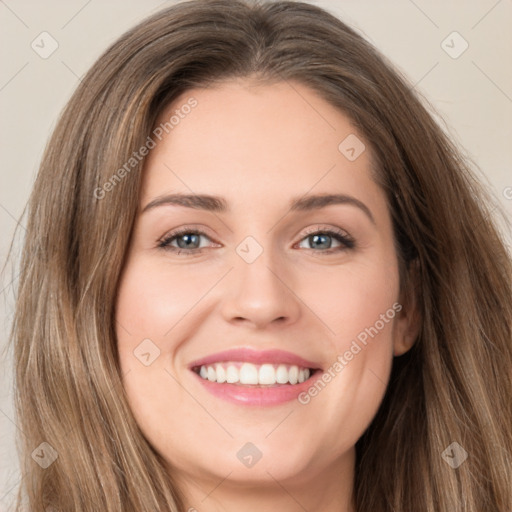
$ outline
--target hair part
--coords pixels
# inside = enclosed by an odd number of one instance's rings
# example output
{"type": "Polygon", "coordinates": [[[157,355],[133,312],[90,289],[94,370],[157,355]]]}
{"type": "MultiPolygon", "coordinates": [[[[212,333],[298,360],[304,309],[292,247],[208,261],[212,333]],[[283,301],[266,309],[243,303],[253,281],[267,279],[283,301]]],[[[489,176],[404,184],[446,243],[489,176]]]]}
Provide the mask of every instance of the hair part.
{"type": "Polygon", "coordinates": [[[170,469],[142,435],[128,406],[117,356],[114,307],[119,280],[138,207],[143,159],[101,200],[93,194],[144,145],[163,109],[186,91],[241,77],[266,84],[284,81],[304,84],[347,115],[368,143],[375,162],[374,177],[385,192],[392,217],[403,295],[417,301],[422,320],[420,333],[412,350],[395,360],[385,399],[367,431],[358,442],[354,499],[358,511],[409,512],[512,510],[512,372],[512,274],[510,258],[489,214],[489,200],[457,148],[438,127],[409,84],[384,57],[350,27],[318,6],[292,1],[193,0],[176,4],[146,19],[115,42],[90,69],[65,108],[46,148],[30,200],[12,339],[14,345],[18,420],[24,434],[20,454],[24,477],[22,489],[32,511],[57,510],[121,512],[179,511],[184,506],[170,469]],[[43,470],[35,466],[29,454],[44,440],[58,452],[58,462],[43,470]],[[470,454],[466,462],[454,471],[440,455],[455,440],[470,454]]]}

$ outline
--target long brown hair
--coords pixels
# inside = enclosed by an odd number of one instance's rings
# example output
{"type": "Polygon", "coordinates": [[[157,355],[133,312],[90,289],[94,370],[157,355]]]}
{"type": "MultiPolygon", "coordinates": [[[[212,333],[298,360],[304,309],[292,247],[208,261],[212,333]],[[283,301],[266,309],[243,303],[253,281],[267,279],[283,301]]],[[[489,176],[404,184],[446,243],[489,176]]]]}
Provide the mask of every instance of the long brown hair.
{"type": "Polygon", "coordinates": [[[105,192],[104,186],[146,141],[161,110],[184,91],[232,78],[249,78],[263,82],[296,81],[309,86],[332,105],[342,110],[366,139],[376,160],[375,178],[385,191],[392,216],[403,289],[416,300],[422,317],[420,334],[412,350],[395,360],[386,396],[372,424],[357,444],[355,500],[359,512],[475,512],[512,510],[512,274],[510,257],[490,215],[492,205],[461,153],[439,128],[405,79],[361,36],[327,11],[306,3],[286,1],[192,0],[164,9],[126,33],[105,52],[86,75],[65,108],[46,149],[30,200],[13,330],[18,420],[24,436],[19,450],[24,478],[19,497],[25,496],[31,510],[131,512],[179,511],[184,505],[162,459],[141,434],[126,401],[116,350],[114,307],[117,287],[137,209],[144,158],[137,162],[105,192]],[[59,457],[44,470],[36,464],[30,454],[45,441],[59,457]],[[458,468],[451,468],[443,454],[456,441],[469,456],[458,468]]]}

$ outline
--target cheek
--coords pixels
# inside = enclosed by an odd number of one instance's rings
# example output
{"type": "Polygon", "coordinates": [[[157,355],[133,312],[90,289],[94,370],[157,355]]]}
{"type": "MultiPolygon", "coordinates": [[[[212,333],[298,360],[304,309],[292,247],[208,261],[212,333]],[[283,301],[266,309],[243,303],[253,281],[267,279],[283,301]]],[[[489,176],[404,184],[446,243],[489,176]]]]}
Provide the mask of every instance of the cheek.
{"type": "Polygon", "coordinates": [[[130,379],[141,378],[150,387],[152,377],[160,374],[172,358],[176,349],[177,332],[187,323],[187,315],[197,302],[208,282],[191,272],[184,273],[173,271],[172,276],[164,266],[135,258],[128,261],[121,277],[116,306],[116,327],[118,350],[121,367],[124,373],[130,372],[130,379]]]}
{"type": "Polygon", "coordinates": [[[167,438],[166,428],[175,428],[173,416],[169,414],[172,395],[172,410],[191,405],[186,402],[186,395],[176,392],[176,383],[170,373],[173,373],[174,358],[181,339],[190,334],[190,319],[196,320],[191,313],[201,296],[207,292],[211,279],[193,272],[168,271],[165,265],[134,258],[129,260],[121,276],[116,305],[116,331],[118,351],[124,386],[131,409],[140,428],[149,439],[156,440],[167,438]]]}
{"type": "MultiPolygon", "coordinates": [[[[136,337],[154,337],[158,339],[171,338],[167,334],[193,309],[195,305],[211,286],[213,276],[199,272],[176,268],[171,271],[164,265],[153,262],[149,264],[139,260],[128,264],[121,278],[121,284],[118,296],[116,311],[116,319],[120,327],[131,334],[134,342],[136,337]]],[[[121,340],[126,339],[121,328],[121,340]]]]}
{"type": "Polygon", "coordinates": [[[322,322],[332,342],[332,349],[339,353],[349,349],[350,341],[359,337],[364,343],[365,335],[371,339],[378,335],[372,327],[376,327],[381,340],[391,341],[391,328],[397,312],[393,305],[397,303],[399,296],[399,281],[398,268],[395,257],[381,253],[381,257],[357,262],[353,262],[349,265],[326,269],[317,272],[313,275],[306,273],[301,277],[297,277],[297,281],[302,283],[300,289],[297,293],[322,322]],[[370,336],[368,329],[375,335],[370,336]]]}
{"type": "Polygon", "coordinates": [[[328,411],[329,420],[324,423],[327,429],[321,434],[328,440],[331,447],[344,448],[346,443],[355,443],[370,423],[376,413],[384,395],[389,378],[393,355],[393,339],[394,325],[401,307],[398,302],[399,292],[398,270],[394,259],[390,257],[388,263],[376,262],[344,269],[339,269],[327,276],[319,275],[314,287],[312,282],[304,290],[304,297],[309,296],[308,306],[319,316],[331,333],[329,346],[326,350],[330,355],[323,377],[302,395],[301,402],[307,409],[328,411]],[[341,428],[347,437],[337,435],[341,428]],[[318,289],[324,290],[325,294],[318,294],[318,289]]]}

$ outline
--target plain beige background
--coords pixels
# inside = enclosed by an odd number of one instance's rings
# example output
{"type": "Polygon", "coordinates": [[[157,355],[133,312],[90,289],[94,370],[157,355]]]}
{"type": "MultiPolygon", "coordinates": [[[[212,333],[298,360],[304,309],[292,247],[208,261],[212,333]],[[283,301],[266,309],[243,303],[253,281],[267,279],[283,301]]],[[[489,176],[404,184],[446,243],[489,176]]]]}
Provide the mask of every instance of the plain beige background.
{"type": "MultiPolygon", "coordinates": [[[[437,1],[415,0],[317,0],[312,3],[326,8],[353,26],[383,52],[408,78],[413,86],[431,102],[442,125],[481,169],[481,176],[508,218],[512,217],[512,35],[512,0],[437,1]]],[[[12,235],[17,224],[22,236],[24,221],[20,216],[29,194],[46,141],[56,122],[59,113],[83,74],[110,43],[140,20],[174,2],[122,0],[74,0],[70,1],[0,0],[0,46],[2,57],[0,76],[1,157],[0,181],[0,260],[3,264],[12,235]],[[59,45],[50,56],[44,54],[52,49],[52,45],[59,45]]],[[[16,425],[12,404],[11,364],[8,355],[1,359],[0,384],[0,511],[7,510],[21,476],[18,472],[14,444],[15,434],[23,435],[16,425]]],[[[0,293],[3,324],[0,350],[5,347],[13,309],[13,297],[16,287],[16,271],[7,266],[0,282],[0,293]]],[[[512,236],[508,232],[507,239],[510,246],[512,236]]]]}

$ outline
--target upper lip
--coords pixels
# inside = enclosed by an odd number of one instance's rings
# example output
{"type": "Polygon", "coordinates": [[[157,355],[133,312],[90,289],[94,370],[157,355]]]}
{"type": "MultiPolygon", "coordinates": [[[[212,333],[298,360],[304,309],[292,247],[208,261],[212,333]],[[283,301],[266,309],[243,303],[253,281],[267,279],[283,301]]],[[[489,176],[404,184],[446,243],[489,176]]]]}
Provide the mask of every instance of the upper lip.
{"type": "Polygon", "coordinates": [[[235,348],[228,350],[218,352],[192,362],[189,366],[191,369],[205,365],[226,361],[230,361],[247,362],[257,364],[267,363],[295,365],[306,368],[315,369],[321,368],[317,363],[310,361],[290,352],[281,350],[257,350],[249,348],[235,348]]]}

